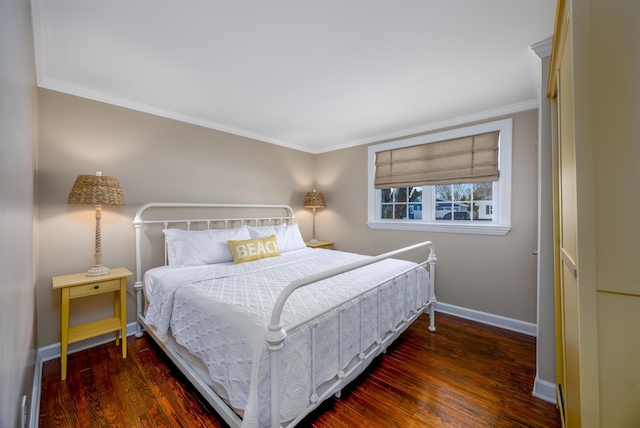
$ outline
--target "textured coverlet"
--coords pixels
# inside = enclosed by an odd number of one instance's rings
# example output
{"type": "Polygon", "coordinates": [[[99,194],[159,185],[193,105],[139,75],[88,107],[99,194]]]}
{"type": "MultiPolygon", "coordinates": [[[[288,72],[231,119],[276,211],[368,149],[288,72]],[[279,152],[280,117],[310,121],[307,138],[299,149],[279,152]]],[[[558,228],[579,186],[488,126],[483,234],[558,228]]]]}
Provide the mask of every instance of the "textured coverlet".
{"type": "MultiPolygon", "coordinates": [[[[244,410],[243,427],[269,426],[270,410],[270,356],[264,339],[275,300],[285,286],[296,279],[367,258],[361,255],[327,250],[303,249],[275,257],[237,265],[229,264],[171,268],[163,267],[151,272],[154,282],[145,319],[147,324],[156,326],[158,336],[164,337],[170,328],[175,339],[206,363],[212,380],[225,387],[231,406],[244,410]]],[[[282,421],[291,420],[309,405],[314,386],[311,374],[311,329],[316,328],[316,359],[315,375],[316,385],[334,378],[357,360],[359,354],[371,348],[378,339],[384,339],[403,320],[423,306],[427,299],[430,285],[426,269],[420,268],[396,279],[374,291],[369,291],[380,283],[414,267],[415,263],[390,259],[306,286],[294,292],[284,307],[282,318],[287,335],[282,352],[282,421]],[[344,301],[348,302],[309,323],[302,323],[326,308],[344,301]],[[340,311],[342,315],[342,357],[339,353],[340,311]]]]}

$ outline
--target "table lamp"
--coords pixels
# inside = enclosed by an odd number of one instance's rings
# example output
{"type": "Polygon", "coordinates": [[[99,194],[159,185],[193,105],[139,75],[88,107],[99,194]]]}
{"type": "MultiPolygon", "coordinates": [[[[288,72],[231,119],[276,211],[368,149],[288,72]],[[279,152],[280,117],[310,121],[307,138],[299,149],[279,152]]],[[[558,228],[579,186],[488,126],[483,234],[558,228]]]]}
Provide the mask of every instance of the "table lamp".
{"type": "Polygon", "coordinates": [[[309,242],[313,244],[318,243],[318,241],[315,237],[315,214],[317,208],[325,208],[326,206],[324,198],[322,192],[317,192],[315,189],[311,192],[307,192],[304,203],[304,208],[311,208],[313,211],[313,225],[312,238],[309,242]]]}
{"type": "Polygon", "coordinates": [[[82,175],[78,176],[69,195],[67,204],[88,204],[95,205],[96,215],[95,244],[95,259],[94,266],[87,271],[87,276],[99,276],[109,274],[109,269],[102,264],[101,241],[101,213],[102,205],[125,205],[125,200],[121,188],[117,179],[112,177],[105,176],[99,171],[94,175],[82,175]]]}

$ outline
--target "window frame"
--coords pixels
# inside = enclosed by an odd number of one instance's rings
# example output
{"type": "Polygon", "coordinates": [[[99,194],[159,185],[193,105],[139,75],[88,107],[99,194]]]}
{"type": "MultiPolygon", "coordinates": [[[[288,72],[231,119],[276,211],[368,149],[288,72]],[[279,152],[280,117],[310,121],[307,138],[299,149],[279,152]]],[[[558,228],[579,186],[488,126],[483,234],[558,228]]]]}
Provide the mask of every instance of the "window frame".
{"type": "Polygon", "coordinates": [[[374,229],[420,231],[430,231],[452,233],[494,235],[504,236],[511,230],[511,206],[513,118],[508,118],[420,136],[412,137],[374,145],[368,146],[368,217],[367,224],[369,228],[374,229]],[[465,137],[492,131],[500,131],[499,144],[499,167],[500,175],[498,181],[493,184],[493,208],[494,218],[492,222],[448,221],[425,219],[425,214],[435,208],[435,193],[435,186],[423,186],[423,220],[380,219],[381,199],[381,190],[375,188],[375,159],[376,153],[389,150],[465,137]],[[434,206],[430,209],[425,209],[424,205],[428,199],[434,206]]]}

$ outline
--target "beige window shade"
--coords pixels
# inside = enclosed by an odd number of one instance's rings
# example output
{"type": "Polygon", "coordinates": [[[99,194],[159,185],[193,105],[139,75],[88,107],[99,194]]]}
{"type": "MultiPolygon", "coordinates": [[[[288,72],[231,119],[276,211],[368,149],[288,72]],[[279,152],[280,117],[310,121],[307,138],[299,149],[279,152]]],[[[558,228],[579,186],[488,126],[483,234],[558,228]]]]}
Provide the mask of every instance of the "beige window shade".
{"type": "Polygon", "coordinates": [[[498,148],[499,131],[483,134],[380,152],[376,153],[376,164],[375,187],[379,189],[402,187],[411,187],[442,184],[449,184],[498,181],[499,176],[498,161],[499,157],[498,148]]]}

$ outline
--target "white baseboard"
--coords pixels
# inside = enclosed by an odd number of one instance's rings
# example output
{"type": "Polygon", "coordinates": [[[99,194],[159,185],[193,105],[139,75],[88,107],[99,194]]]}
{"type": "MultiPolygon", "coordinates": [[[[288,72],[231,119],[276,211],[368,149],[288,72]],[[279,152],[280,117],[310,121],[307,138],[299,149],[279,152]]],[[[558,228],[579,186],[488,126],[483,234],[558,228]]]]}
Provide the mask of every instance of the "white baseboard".
{"type": "Polygon", "coordinates": [[[534,380],[533,396],[554,404],[556,404],[556,384],[536,377],[535,382],[534,380]]]}
{"type": "Polygon", "coordinates": [[[488,313],[456,306],[440,302],[437,302],[435,307],[436,311],[456,316],[485,324],[494,326],[528,335],[537,337],[537,324],[526,322],[488,313]]]}
{"type": "Polygon", "coordinates": [[[38,427],[40,404],[42,377],[42,359],[40,349],[36,353],[36,357],[32,390],[29,414],[29,428],[34,428],[38,427]]]}

